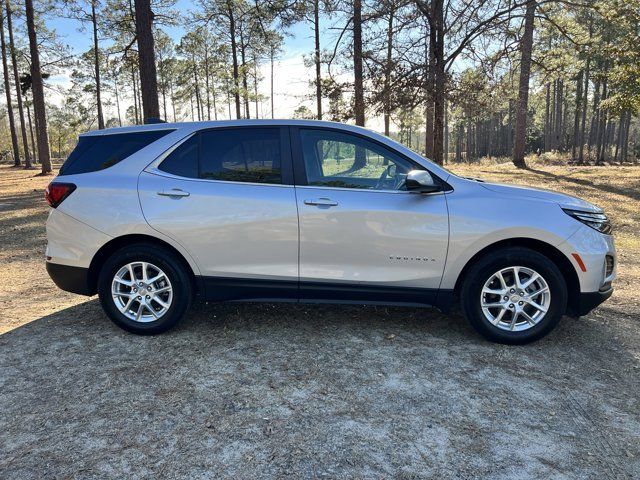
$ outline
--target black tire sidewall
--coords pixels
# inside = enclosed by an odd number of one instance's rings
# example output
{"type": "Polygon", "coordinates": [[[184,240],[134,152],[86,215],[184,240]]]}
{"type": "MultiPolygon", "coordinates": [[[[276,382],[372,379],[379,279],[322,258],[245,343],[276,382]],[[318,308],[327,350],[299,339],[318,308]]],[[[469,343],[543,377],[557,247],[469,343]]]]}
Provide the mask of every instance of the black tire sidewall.
{"type": "Polygon", "coordinates": [[[541,338],[550,332],[558,323],[566,310],[567,300],[567,286],[561,272],[554,262],[542,254],[530,249],[518,247],[513,247],[491,253],[473,265],[465,278],[461,293],[461,306],[466,317],[473,327],[482,335],[489,340],[501,343],[512,344],[522,344],[531,342],[541,338]],[[503,330],[490,324],[483,314],[479,299],[485,282],[497,271],[512,266],[529,267],[543,276],[549,287],[551,294],[551,302],[545,317],[537,324],[531,328],[523,331],[513,332],[503,330]]]}
{"type": "Polygon", "coordinates": [[[182,319],[189,307],[193,296],[193,289],[191,279],[184,266],[171,252],[157,246],[140,244],[127,247],[119,250],[109,257],[101,269],[98,281],[98,292],[102,307],[111,320],[120,327],[132,333],[152,335],[164,332],[172,328],[182,319]],[[148,262],[158,267],[167,275],[173,290],[173,301],[167,312],[158,320],[151,322],[136,322],[128,318],[119,311],[112,298],[111,291],[112,282],[116,273],[122,266],[135,261],[143,261],[148,262]]]}

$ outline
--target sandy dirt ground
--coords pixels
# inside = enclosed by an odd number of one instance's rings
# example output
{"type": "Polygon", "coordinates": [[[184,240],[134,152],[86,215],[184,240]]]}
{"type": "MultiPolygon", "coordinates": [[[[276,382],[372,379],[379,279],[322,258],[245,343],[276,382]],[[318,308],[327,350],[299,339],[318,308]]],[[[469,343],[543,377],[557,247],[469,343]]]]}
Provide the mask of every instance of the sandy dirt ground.
{"type": "Polygon", "coordinates": [[[534,166],[532,171],[520,172],[507,165],[486,164],[453,167],[458,174],[551,188],[580,196],[604,207],[613,219],[620,259],[615,296],[591,314],[578,320],[566,317],[550,336],[530,346],[514,347],[491,344],[479,338],[459,315],[444,316],[432,309],[256,304],[208,305],[199,301],[178,329],[158,337],[138,337],[119,330],[103,314],[97,301],[60,292],[47,277],[44,265],[46,205],[41,194],[50,178],[34,177],[35,172],[0,167],[0,479],[61,478],[640,478],[640,304],[637,293],[640,275],[640,168],[534,166]]]}

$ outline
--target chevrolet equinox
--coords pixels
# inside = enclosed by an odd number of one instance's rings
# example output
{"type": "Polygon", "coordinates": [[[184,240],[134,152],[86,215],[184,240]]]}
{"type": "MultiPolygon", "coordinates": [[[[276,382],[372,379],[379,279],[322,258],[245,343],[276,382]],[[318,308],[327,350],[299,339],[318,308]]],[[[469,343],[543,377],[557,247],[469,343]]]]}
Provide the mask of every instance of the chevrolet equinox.
{"type": "Polygon", "coordinates": [[[94,131],[81,135],[78,143],[45,193],[51,209],[47,224],[46,266],[50,276],[61,289],[84,295],[98,294],[104,311],[120,327],[139,334],[156,334],[170,329],[185,315],[195,294],[209,301],[284,301],[433,306],[445,312],[458,299],[465,317],[479,333],[491,340],[506,343],[527,343],[548,334],[565,314],[583,316],[610,296],[617,263],[610,222],[601,209],[586,201],[556,192],[498,184],[459,177],[386,137],[358,127],[327,122],[286,120],[250,120],[194,123],[156,124],[94,131]]]}

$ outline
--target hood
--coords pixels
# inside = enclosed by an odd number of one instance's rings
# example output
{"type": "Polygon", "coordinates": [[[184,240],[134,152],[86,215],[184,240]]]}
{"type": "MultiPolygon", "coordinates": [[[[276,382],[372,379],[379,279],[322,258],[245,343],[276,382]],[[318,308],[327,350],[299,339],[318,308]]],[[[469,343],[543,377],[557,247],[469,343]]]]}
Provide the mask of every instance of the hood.
{"type": "Polygon", "coordinates": [[[510,196],[526,197],[557,204],[564,208],[593,212],[602,212],[602,209],[591,203],[576,197],[558,192],[536,188],[519,186],[485,182],[484,181],[479,183],[482,187],[494,192],[510,196]]]}

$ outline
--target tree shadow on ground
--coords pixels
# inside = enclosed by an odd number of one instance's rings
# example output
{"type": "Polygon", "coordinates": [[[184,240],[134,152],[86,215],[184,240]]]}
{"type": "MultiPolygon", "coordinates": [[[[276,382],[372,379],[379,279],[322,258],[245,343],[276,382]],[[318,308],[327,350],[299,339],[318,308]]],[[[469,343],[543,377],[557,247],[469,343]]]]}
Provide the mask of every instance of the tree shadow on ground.
{"type": "Polygon", "coordinates": [[[4,451],[0,459],[0,478],[57,476],[166,477],[222,476],[244,478],[262,476],[427,477],[464,471],[466,476],[509,476],[542,477],[559,474],[583,476],[626,475],[638,467],[637,423],[617,421],[634,417],[638,379],[629,374],[638,364],[618,332],[629,331],[625,321],[564,320],[556,332],[534,345],[518,347],[491,344],[479,338],[459,316],[446,317],[430,309],[284,304],[196,304],[184,322],[170,333],[151,337],[134,336],[117,328],[105,317],[96,299],[45,316],[0,336],[0,429],[4,451]]]}
{"type": "MultiPolygon", "coordinates": [[[[529,168],[530,172],[558,181],[562,181],[571,183],[585,187],[592,188],[607,193],[612,193],[623,196],[635,201],[640,200],[640,190],[638,187],[637,182],[628,188],[622,188],[617,186],[606,184],[596,184],[591,181],[564,175],[555,174],[551,172],[537,169],[529,168]]],[[[603,178],[606,178],[606,171],[603,169],[603,178]]]]}

